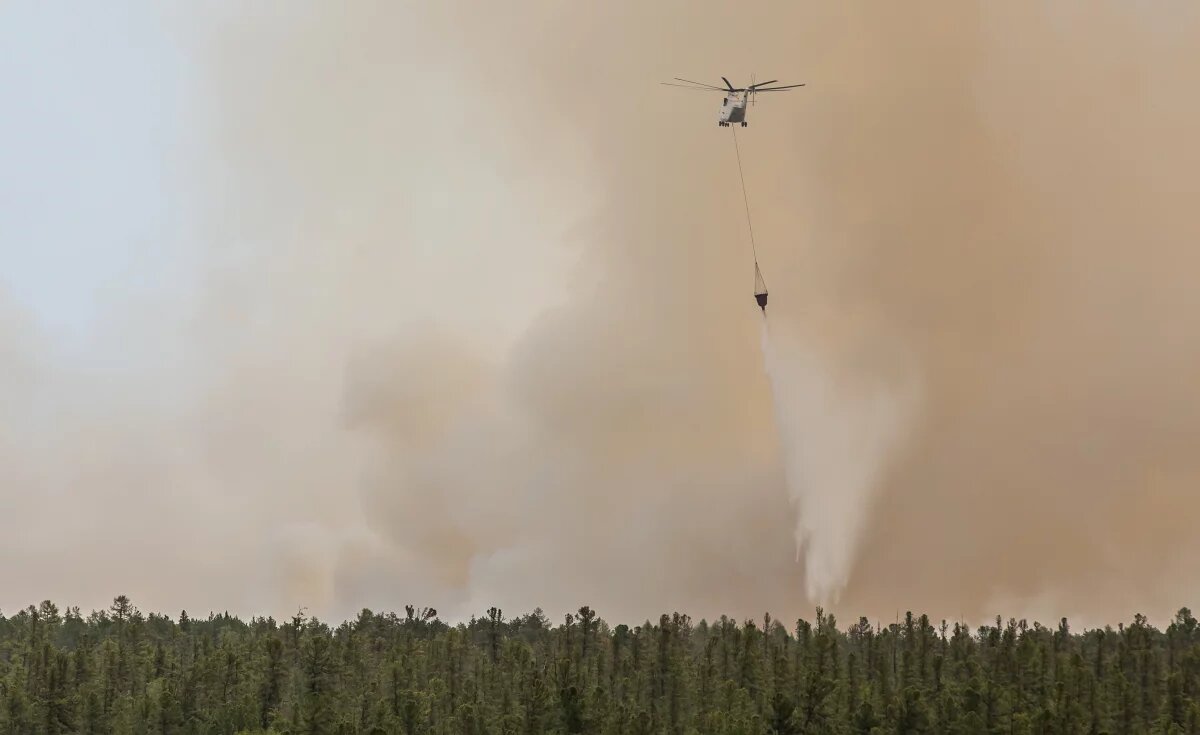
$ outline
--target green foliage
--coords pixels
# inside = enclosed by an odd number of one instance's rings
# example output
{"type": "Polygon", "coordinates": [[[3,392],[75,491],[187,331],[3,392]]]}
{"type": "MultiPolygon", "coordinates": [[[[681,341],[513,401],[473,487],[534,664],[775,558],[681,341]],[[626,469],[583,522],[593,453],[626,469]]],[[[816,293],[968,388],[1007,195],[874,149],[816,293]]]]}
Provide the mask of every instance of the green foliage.
{"type": "Polygon", "coordinates": [[[0,620],[0,735],[621,735],[777,735],[875,733],[1026,733],[1067,734],[1200,732],[1200,623],[1183,608],[1164,632],[1153,629],[1141,615],[1115,629],[1073,632],[1065,619],[1052,628],[1011,619],[972,630],[911,615],[885,628],[861,619],[843,632],[824,610],[788,629],[776,620],[694,622],[684,614],[662,615],[656,623],[611,628],[588,606],[554,626],[540,611],[508,620],[497,607],[457,627],[442,623],[433,609],[408,607],[404,616],[363,612],[335,628],[300,614],[285,623],[212,614],[205,620],[142,613],[123,595],[109,609],[88,615],[47,602],[0,620]]]}

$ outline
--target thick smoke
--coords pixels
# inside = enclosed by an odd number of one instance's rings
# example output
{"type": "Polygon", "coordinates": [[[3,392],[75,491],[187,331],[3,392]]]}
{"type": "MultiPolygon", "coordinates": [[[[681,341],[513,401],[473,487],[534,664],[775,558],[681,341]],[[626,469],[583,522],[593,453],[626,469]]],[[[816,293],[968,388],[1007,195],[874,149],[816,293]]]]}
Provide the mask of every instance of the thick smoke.
{"type": "Polygon", "coordinates": [[[33,520],[4,553],[27,561],[0,601],[8,606],[51,595],[96,605],[118,590],[155,607],[206,606],[288,613],[301,603],[331,616],[414,601],[456,616],[497,604],[508,611],[593,605],[607,617],[635,619],[662,611],[803,614],[818,597],[837,597],[837,612],[888,617],[906,607],[949,616],[1169,613],[1197,589],[1191,568],[1200,411],[1192,383],[1200,368],[1195,288],[1198,106],[1186,92],[1199,80],[1200,19],[1187,3],[1003,6],[947,1],[917,6],[609,2],[583,7],[529,0],[490,9],[476,3],[275,5],[181,18],[204,94],[194,121],[198,156],[172,182],[185,208],[197,279],[171,305],[115,320],[105,332],[154,344],[170,335],[168,355],[138,351],[138,377],[107,381],[33,369],[42,391],[0,389],[6,421],[71,406],[39,432],[58,442],[23,446],[6,431],[1,451],[33,520]],[[764,367],[732,140],[714,121],[720,98],[656,85],[672,76],[809,82],[808,88],[758,99],[741,142],[762,265],[770,287],[782,436],[764,367]],[[67,497],[86,515],[56,542],[37,540],[67,497]],[[785,462],[806,484],[795,499],[784,481],[785,462]]]}

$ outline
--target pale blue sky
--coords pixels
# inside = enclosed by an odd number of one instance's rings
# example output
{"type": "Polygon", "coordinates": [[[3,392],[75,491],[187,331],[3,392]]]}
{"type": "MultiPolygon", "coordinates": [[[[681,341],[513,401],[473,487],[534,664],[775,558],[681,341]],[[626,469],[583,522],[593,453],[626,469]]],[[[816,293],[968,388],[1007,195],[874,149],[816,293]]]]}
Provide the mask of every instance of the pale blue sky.
{"type": "Polygon", "coordinates": [[[35,0],[10,0],[0,5],[0,207],[0,287],[51,334],[83,336],[94,326],[97,307],[109,294],[162,283],[171,263],[169,173],[181,133],[183,102],[188,96],[186,60],[148,3],[132,0],[99,3],[58,3],[35,0]]]}
{"type": "MultiPolygon", "coordinates": [[[[262,110],[251,108],[248,121],[233,116],[247,112],[215,62],[225,52],[201,46],[235,6],[214,2],[174,9],[148,0],[115,0],[105,3],[11,0],[0,4],[0,272],[0,294],[22,306],[60,348],[88,354],[92,365],[103,356],[89,348],[123,326],[129,313],[150,307],[163,324],[175,324],[191,306],[183,293],[199,282],[218,248],[202,207],[225,205],[246,191],[245,171],[262,165],[242,148],[226,151],[222,130],[257,130],[262,110]],[[230,186],[204,178],[212,171],[235,182],[230,186]],[[204,169],[215,155],[230,166],[204,169]]],[[[456,211],[471,209],[495,239],[509,241],[506,247],[478,244],[478,233],[456,232],[470,222],[448,221],[431,206],[416,206],[413,217],[427,211],[436,222],[414,221],[403,253],[396,253],[406,268],[386,270],[399,276],[419,272],[453,274],[479,300],[432,305],[411,282],[411,302],[469,331],[495,331],[498,303],[514,313],[507,331],[515,331],[556,288],[543,272],[560,268],[543,254],[524,253],[534,220],[512,199],[525,197],[533,207],[540,198],[524,186],[510,192],[496,177],[514,175],[500,166],[522,166],[520,157],[504,146],[504,120],[494,119],[481,129],[459,130],[454,126],[494,111],[489,103],[464,94],[460,83],[448,82],[438,106],[445,120],[434,128],[420,124],[421,144],[393,152],[387,175],[370,172],[331,184],[305,182],[343,199],[350,197],[347,181],[359,187],[404,182],[412,203],[453,198],[456,211]],[[425,159],[441,176],[404,177],[416,161],[425,159]],[[475,267],[490,259],[512,271],[498,280],[491,267],[475,267]],[[497,235],[502,220],[522,246],[497,235]],[[489,150],[478,150],[489,137],[497,139],[489,150]]],[[[326,104],[320,79],[301,69],[297,76],[316,111],[326,104]]],[[[257,7],[273,23],[302,15],[296,6],[257,7]]],[[[385,92],[362,108],[377,115],[395,101],[385,92]]],[[[279,258],[291,245],[280,240],[252,248],[279,258]]],[[[395,70],[385,64],[374,68],[382,93],[395,70]]],[[[305,149],[287,149],[287,154],[306,166],[305,149]]],[[[240,63],[263,64],[256,54],[243,54],[240,63]]],[[[286,114],[266,124],[289,126],[286,114]]],[[[394,140],[411,141],[398,129],[394,140]]],[[[296,185],[282,178],[271,185],[296,185]]]]}

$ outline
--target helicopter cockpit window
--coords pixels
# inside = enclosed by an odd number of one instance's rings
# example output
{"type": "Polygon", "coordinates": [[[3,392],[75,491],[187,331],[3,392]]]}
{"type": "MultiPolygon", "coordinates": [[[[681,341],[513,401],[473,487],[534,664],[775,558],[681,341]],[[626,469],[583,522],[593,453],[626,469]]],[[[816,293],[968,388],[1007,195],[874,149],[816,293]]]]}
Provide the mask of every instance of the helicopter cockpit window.
{"type": "Polygon", "coordinates": [[[728,98],[724,98],[722,102],[723,106],[727,106],[728,102],[728,98]]]}

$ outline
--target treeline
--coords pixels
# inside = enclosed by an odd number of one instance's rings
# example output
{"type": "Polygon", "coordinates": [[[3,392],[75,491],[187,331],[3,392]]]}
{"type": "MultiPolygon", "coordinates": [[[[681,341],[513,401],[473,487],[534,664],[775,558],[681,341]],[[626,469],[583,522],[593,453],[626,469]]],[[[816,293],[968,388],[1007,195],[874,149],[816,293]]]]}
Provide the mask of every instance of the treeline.
{"type": "Polygon", "coordinates": [[[83,616],[76,607],[63,612],[49,601],[0,620],[0,732],[21,735],[113,734],[127,735],[278,733],[487,735],[573,733],[636,735],[827,733],[1200,733],[1200,629],[1187,608],[1162,632],[1137,615],[1130,625],[1073,633],[1064,619],[1054,628],[1012,620],[974,629],[907,615],[902,622],[880,627],[862,619],[845,630],[818,608],[814,621],[694,621],[679,613],[637,626],[609,626],[586,606],[555,626],[539,611],[511,619],[494,609],[464,625],[446,625],[430,610],[406,609],[406,615],[363,613],[335,627],[300,614],[287,621],[212,615],[203,620],[141,613],[123,596],[108,609],[83,616]]]}

